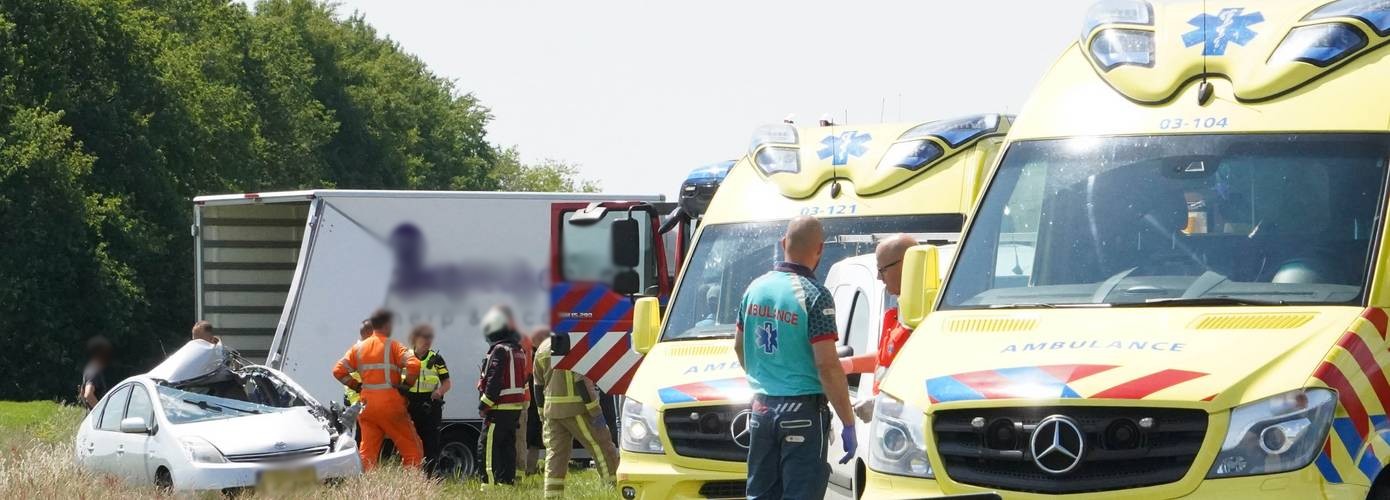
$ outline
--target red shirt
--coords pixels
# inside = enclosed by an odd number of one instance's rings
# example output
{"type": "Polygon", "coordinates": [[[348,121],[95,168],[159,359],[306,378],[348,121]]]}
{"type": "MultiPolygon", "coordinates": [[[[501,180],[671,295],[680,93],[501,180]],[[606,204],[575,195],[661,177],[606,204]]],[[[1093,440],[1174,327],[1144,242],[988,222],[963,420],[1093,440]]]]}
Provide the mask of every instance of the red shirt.
{"type": "Polygon", "coordinates": [[[886,371],[911,335],[913,331],[900,324],[898,320],[899,311],[896,307],[885,312],[882,327],[877,354],[877,368],[875,372],[874,389],[876,395],[879,391],[879,384],[886,371]]]}

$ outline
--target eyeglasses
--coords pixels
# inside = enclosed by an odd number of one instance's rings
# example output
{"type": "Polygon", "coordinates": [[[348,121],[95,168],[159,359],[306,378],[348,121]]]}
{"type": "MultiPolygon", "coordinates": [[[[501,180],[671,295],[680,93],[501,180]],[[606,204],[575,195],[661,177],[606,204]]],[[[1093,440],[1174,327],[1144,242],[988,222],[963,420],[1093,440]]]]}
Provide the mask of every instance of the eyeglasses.
{"type": "Polygon", "coordinates": [[[900,264],[903,260],[899,260],[885,265],[878,268],[878,278],[883,279],[886,272],[893,267],[900,264]]]}

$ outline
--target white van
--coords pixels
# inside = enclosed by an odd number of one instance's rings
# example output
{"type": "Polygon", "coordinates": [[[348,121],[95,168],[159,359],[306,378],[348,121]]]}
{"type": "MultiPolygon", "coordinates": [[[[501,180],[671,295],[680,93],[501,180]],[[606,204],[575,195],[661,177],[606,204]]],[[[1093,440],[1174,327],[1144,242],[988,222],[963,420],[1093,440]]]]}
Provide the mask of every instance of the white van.
{"type": "Polygon", "coordinates": [[[396,312],[396,339],[403,341],[412,326],[425,322],[437,329],[435,347],[450,365],[455,383],[445,402],[441,466],[454,473],[471,474],[479,465],[474,446],[478,433],[477,392],[472,386],[487,347],[478,327],[480,317],[492,304],[510,304],[524,328],[547,325],[552,204],[619,199],[658,202],[662,196],[622,196],[594,194],[317,190],[204,196],[194,199],[196,317],[211,321],[225,344],[253,363],[265,362],[289,375],[321,402],[342,401],[343,388],[330,374],[333,365],[358,338],[359,323],[379,306],[396,312]]]}
{"type": "MultiPolygon", "coordinates": [[[[878,269],[875,255],[871,253],[841,260],[831,267],[824,284],[831,293],[835,304],[837,327],[840,337],[837,350],[841,358],[876,352],[882,334],[884,312],[897,306],[897,298],[888,294],[884,283],[878,279],[878,269]]],[[[831,467],[830,483],[832,488],[848,492],[856,499],[862,494],[870,430],[867,422],[856,421],[856,430],[859,446],[855,458],[844,465],[838,462],[842,455],[839,445],[831,446],[827,458],[831,467]]],[[[871,373],[849,374],[850,402],[854,403],[873,398],[875,374],[871,373]]],[[[939,254],[942,265],[948,264],[953,253],[957,235],[915,235],[919,241],[928,241],[943,245],[939,254]]],[[[838,442],[842,426],[838,419],[832,419],[831,442],[838,442]]]]}

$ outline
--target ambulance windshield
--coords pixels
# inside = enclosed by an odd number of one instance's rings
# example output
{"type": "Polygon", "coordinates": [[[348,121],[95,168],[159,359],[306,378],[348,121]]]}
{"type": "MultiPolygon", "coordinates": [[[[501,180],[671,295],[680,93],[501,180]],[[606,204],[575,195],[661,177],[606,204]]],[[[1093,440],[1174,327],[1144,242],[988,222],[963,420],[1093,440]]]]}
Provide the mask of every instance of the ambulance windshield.
{"type": "MultiPolygon", "coordinates": [[[[744,291],[753,280],[769,271],[781,255],[779,240],[786,230],[787,220],[707,225],[701,233],[670,310],[664,340],[683,340],[732,336],[739,307],[744,291]]],[[[957,214],[904,216],[831,218],[821,218],[827,240],[820,265],[816,271],[818,279],[823,280],[833,264],[846,258],[874,252],[874,237],[902,233],[940,235],[954,239],[963,226],[963,215],[957,214]]]]}
{"type": "Polygon", "coordinates": [[[1390,136],[1363,134],[1255,134],[1092,138],[1019,142],[1010,147],[964,241],[944,297],[943,308],[1104,306],[1338,304],[1361,304],[1381,223],[1390,136]]]}

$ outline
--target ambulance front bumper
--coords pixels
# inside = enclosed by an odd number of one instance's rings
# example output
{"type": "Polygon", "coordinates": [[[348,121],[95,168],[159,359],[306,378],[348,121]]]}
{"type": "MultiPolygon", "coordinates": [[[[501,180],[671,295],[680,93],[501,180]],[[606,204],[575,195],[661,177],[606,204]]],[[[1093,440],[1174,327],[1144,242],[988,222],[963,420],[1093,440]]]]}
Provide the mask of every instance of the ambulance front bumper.
{"type": "Polygon", "coordinates": [[[1115,490],[1069,495],[1047,495],[985,489],[951,482],[947,479],[922,479],[884,474],[868,470],[863,498],[886,499],[915,499],[945,497],[983,493],[996,493],[1006,499],[1096,499],[1173,497],[1170,493],[1175,486],[1186,493],[1177,494],[1177,498],[1229,500],[1251,498],[1288,498],[1365,499],[1369,488],[1364,485],[1326,482],[1314,465],[1299,470],[1285,473],[1225,479],[1203,479],[1200,474],[1175,484],[1123,490],[1115,490]]]}
{"type": "Polygon", "coordinates": [[[623,451],[617,474],[617,486],[619,497],[628,500],[730,498],[745,498],[746,471],[717,471],[678,466],[670,463],[668,455],[635,453],[623,451]]]}

